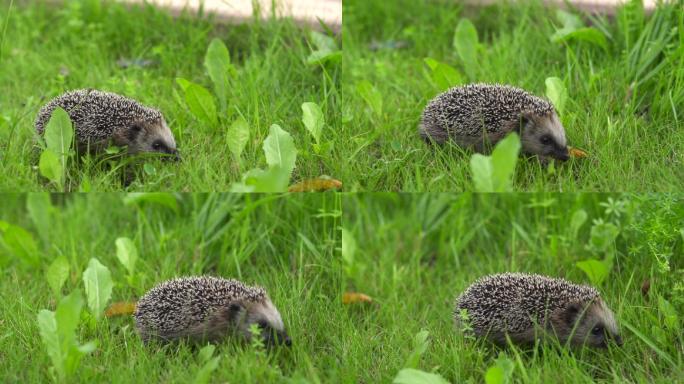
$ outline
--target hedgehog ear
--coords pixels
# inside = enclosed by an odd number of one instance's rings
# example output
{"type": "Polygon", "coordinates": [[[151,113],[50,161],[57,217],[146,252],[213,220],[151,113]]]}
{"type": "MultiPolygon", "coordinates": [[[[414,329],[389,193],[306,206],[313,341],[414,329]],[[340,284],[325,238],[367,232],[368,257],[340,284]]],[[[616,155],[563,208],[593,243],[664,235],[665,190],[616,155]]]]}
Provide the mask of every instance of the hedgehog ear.
{"type": "Polygon", "coordinates": [[[238,318],[240,314],[245,308],[242,303],[236,302],[232,302],[228,305],[227,312],[228,317],[230,320],[234,320],[238,318]]]}
{"type": "Polygon", "coordinates": [[[581,314],[582,308],[579,303],[570,303],[564,311],[563,316],[564,321],[565,320],[566,324],[572,326],[577,320],[580,314],[581,314]]]}

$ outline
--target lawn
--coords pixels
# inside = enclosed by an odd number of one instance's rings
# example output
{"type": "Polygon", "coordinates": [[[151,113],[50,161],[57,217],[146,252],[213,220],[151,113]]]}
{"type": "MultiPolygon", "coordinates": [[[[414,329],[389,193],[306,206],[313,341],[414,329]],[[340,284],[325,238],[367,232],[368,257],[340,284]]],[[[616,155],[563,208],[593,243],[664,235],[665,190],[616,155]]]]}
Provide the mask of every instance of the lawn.
{"type": "Polygon", "coordinates": [[[372,191],[460,191],[473,189],[469,152],[452,145],[431,148],[419,138],[417,131],[421,113],[429,100],[451,86],[475,82],[497,82],[521,87],[538,96],[552,95],[552,99],[564,99],[556,104],[570,145],[586,151],[589,156],[543,168],[536,159],[520,159],[511,189],[522,191],[680,191],[684,186],[684,130],[681,123],[684,106],[684,17],[681,0],[660,6],[652,15],[645,15],[638,0],[619,10],[616,17],[591,16],[574,11],[562,12],[541,6],[538,2],[495,5],[483,8],[465,8],[456,1],[382,1],[344,0],[343,37],[344,48],[342,88],[343,125],[353,134],[337,148],[351,156],[345,171],[355,176],[356,189],[372,191]],[[557,78],[553,89],[547,90],[547,78],[557,78]]]}
{"type": "Polygon", "coordinates": [[[667,383],[680,382],[684,374],[684,340],[682,331],[684,258],[684,202],[681,197],[662,195],[544,194],[455,195],[451,194],[398,194],[379,193],[350,196],[344,199],[343,265],[345,272],[345,290],[365,293],[375,300],[373,304],[350,309],[348,316],[338,320],[337,337],[344,339],[337,352],[346,363],[344,369],[357,375],[356,382],[388,383],[404,368],[413,368],[437,374],[452,383],[483,383],[486,374],[492,375],[487,383],[539,383],[634,382],[667,383]],[[593,267],[595,284],[616,315],[625,343],[622,348],[612,346],[607,349],[566,349],[553,342],[543,343],[531,348],[496,348],[485,342],[473,340],[455,331],[452,320],[455,297],[478,277],[488,274],[510,271],[530,272],[565,278],[577,283],[592,284],[592,278],[578,266],[588,267],[591,258],[606,268],[593,267]],[[505,378],[496,380],[496,370],[505,378]]]}
{"type": "Polygon", "coordinates": [[[290,196],[245,194],[147,195],[103,194],[5,195],[0,213],[0,226],[4,235],[0,245],[0,325],[0,383],[49,383],[54,372],[52,361],[41,338],[37,318],[41,309],[54,310],[63,297],[75,292],[83,298],[83,310],[77,311],[76,342],[82,345],[94,340],[95,350],[81,358],[64,382],[154,383],[159,382],[189,383],[198,380],[213,360],[186,344],[145,347],[136,333],[133,318],[129,316],[95,318],[86,298],[83,274],[95,257],[110,273],[113,286],[108,304],[134,301],[157,283],[176,276],[206,274],[236,278],[250,284],[263,286],[279,310],[293,342],[292,348],[266,349],[231,339],[217,345],[213,357],[217,359],[209,382],[307,382],[329,382],[339,376],[337,320],[346,316],[346,310],[339,302],[342,272],[333,254],[340,246],[341,196],[324,194],[290,196]],[[132,272],[120,262],[116,240],[129,237],[139,256],[132,272]],[[66,266],[64,273],[56,273],[60,268],[47,269],[62,257],[66,266]],[[53,284],[62,274],[66,281],[56,292],[53,284]]]}
{"type": "Polygon", "coordinates": [[[56,4],[39,1],[4,1],[0,7],[0,171],[0,191],[115,191],[119,190],[228,191],[250,170],[263,169],[269,161],[262,148],[275,123],[281,128],[297,153],[296,169],[289,167],[287,177],[293,183],[303,179],[342,173],[342,163],[338,161],[331,142],[345,139],[334,134],[339,130],[339,79],[341,71],[339,43],[327,27],[321,27],[318,32],[297,25],[290,19],[249,20],[239,25],[220,23],[211,15],[185,12],[175,18],[165,10],[149,6],[128,6],[108,1],[79,0],[56,4]],[[38,176],[38,158],[33,150],[36,140],[34,121],[41,106],[66,90],[92,88],[121,94],[161,110],[175,136],[183,161],[179,163],[162,162],[158,158],[126,159],[111,153],[100,156],[70,157],[60,184],[38,176]],[[302,103],[315,103],[320,109],[322,121],[318,138],[310,134],[303,122],[302,103]],[[211,43],[227,47],[228,56],[220,48],[214,51],[215,68],[224,82],[219,88],[210,76],[204,61],[211,43]],[[189,92],[186,84],[182,79],[196,84],[189,92]],[[131,182],[126,172],[136,175],[131,182]],[[212,115],[210,103],[216,110],[212,115]]]}

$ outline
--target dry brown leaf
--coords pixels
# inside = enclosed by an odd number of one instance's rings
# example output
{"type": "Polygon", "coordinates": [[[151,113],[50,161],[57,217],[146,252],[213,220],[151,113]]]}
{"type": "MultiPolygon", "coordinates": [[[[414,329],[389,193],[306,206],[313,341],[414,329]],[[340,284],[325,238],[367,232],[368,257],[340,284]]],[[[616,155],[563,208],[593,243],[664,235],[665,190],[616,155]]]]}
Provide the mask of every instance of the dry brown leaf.
{"type": "Polygon", "coordinates": [[[111,304],[111,306],[104,312],[107,317],[119,316],[124,315],[131,315],[135,312],[136,308],[136,302],[116,302],[111,304]]]}
{"type": "Polygon", "coordinates": [[[351,304],[360,303],[372,303],[373,299],[369,296],[362,293],[352,292],[345,292],[342,297],[342,303],[347,305],[351,304]]]}
{"type": "Polygon", "coordinates": [[[318,178],[310,179],[304,180],[289,187],[288,190],[290,192],[310,192],[325,191],[333,189],[338,189],[342,187],[342,182],[338,180],[334,179],[318,178]]]}
{"type": "Polygon", "coordinates": [[[579,158],[583,158],[588,157],[588,153],[580,149],[572,147],[569,147],[569,153],[571,157],[579,158]]]}

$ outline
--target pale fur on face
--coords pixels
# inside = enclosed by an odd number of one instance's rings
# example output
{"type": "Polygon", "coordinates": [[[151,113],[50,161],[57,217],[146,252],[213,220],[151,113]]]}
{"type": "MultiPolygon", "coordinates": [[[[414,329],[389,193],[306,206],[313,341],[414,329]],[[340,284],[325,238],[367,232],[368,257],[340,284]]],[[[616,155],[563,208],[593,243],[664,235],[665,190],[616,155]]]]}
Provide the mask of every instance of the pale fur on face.
{"type": "Polygon", "coordinates": [[[566,160],[569,158],[565,130],[556,113],[554,112],[544,116],[540,116],[533,113],[523,113],[522,118],[522,129],[521,138],[522,150],[528,154],[555,158],[561,160],[566,160]]]}
{"type": "Polygon", "coordinates": [[[290,340],[279,312],[267,296],[265,300],[257,302],[250,302],[244,303],[244,310],[238,321],[238,328],[240,332],[247,341],[251,340],[253,334],[250,329],[254,323],[260,328],[261,334],[266,344],[271,345],[283,343],[290,346],[290,340]]]}
{"type": "Polygon", "coordinates": [[[569,340],[571,344],[579,346],[584,345],[606,348],[610,340],[614,341],[618,345],[622,344],[619,329],[613,313],[601,298],[597,298],[587,305],[580,303],[573,303],[551,317],[553,330],[562,342],[569,340]]]}
{"type": "Polygon", "coordinates": [[[114,137],[114,144],[121,146],[127,146],[129,154],[133,154],[150,152],[154,152],[174,155],[178,154],[175,139],[173,133],[167,125],[163,117],[152,121],[135,121],[129,126],[115,132],[114,137]]]}

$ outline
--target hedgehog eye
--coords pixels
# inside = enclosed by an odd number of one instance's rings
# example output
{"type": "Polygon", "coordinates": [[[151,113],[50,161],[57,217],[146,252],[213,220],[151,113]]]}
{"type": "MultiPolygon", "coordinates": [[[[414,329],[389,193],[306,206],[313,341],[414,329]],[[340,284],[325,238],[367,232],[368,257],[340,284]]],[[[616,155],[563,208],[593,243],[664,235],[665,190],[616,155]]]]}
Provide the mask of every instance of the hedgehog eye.
{"type": "Polygon", "coordinates": [[[257,322],[258,327],[262,329],[266,329],[268,327],[268,323],[264,320],[261,320],[257,322]]]}
{"type": "Polygon", "coordinates": [[[545,135],[546,136],[542,136],[540,139],[541,144],[545,145],[549,145],[551,142],[551,138],[549,136],[545,135]]]}
{"type": "Polygon", "coordinates": [[[156,141],[152,144],[152,148],[155,150],[161,150],[163,146],[163,145],[160,141],[156,141]]]}
{"type": "Polygon", "coordinates": [[[591,331],[591,334],[595,336],[597,336],[603,333],[603,327],[599,326],[595,326],[591,331]]]}

